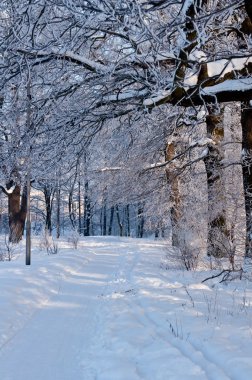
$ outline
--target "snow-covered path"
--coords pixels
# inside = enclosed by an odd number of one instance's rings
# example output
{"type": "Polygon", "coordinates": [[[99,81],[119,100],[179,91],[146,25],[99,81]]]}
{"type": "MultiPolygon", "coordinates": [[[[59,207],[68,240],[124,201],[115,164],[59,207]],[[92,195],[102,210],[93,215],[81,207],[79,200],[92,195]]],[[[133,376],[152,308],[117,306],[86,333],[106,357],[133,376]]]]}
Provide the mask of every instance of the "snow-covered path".
{"type": "Polygon", "coordinates": [[[250,291],[246,288],[246,303],[243,294],[234,297],[234,289],[218,289],[218,295],[211,287],[200,283],[200,273],[189,274],[182,271],[166,271],[161,264],[165,255],[164,244],[145,240],[92,238],[82,242],[82,247],[76,252],[68,249],[55,256],[34,255],[31,268],[24,267],[21,259],[10,263],[2,263],[0,267],[0,284],[1,288],[0,303],[0,380],[144,380],[231,379],[248,380],[252,378],[251,285],[250,291]],[[222,295],[225,300],[225,309],[222,303],[222,295]]]}

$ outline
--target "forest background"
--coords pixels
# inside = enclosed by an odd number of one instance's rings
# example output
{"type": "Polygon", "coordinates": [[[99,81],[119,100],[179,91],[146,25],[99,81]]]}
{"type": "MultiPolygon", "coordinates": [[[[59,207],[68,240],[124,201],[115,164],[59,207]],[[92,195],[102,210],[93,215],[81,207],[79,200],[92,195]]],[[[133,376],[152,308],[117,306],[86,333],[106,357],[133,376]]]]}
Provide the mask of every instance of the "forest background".
{"type": "Polygon", "coordinates": [[[60,236],[70,229],[85,236],[96,234],[140,237],[152,235],[170,238],[177,254],[181,257],[188,269],[195,267],[202,258],[228,258],[231,268],[240,267],[242,259],[252,256],[251,150],[252,146],[252,78],[251,36],[252,30],[252,5],[250,1],[187,0],[117,1],[41,0],[3,1],[0,6],[0,124],[1,232],[9,235],[10,243],[17,243],[22,239],[27,213],[27,185],[31,185],[32,227],[33,233],[60,236]]]}

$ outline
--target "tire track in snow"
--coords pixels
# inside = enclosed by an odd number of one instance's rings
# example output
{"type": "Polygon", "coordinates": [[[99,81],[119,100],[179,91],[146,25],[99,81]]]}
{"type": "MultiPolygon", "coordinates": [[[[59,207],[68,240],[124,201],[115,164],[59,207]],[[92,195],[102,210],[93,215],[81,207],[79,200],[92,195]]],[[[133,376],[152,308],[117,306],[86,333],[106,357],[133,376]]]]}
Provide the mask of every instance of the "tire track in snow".
{"type": "MultiPolygon", "coordinates": [[[[137,314],[144,316],[143,319],[146,326],[149,324],[153,325],[155,332],[159,337],[162,340],[173,346],[175,348],[181,353],[181,355],[189,359],[193,363],[200,367],[206,375],[209,380],[230,380],[229,376],[222,367],[202,351],[196,347],[188,340],[181,339],[180,337],[176,337],[170,336],[168,341],[168,338],[164,338],[164,325],[158,323],[152,318],[150,313],[148,313],[148,309],[139,295],[135,304],[139,310],[137,314]]],[[[167,332],[169,327],[167,325],[167,332]]],[[[168,320],[165,321],[168,322],[168,320]]]]}
{"type": "MultiPolygon", "coordinates": [[[[127,244],[120,244],[120,250],[115,253],[115,247],[109,247],[100,249],[95,251],[96,253],[111,254],[113,258],[113,270],[110,274],[106,284],[102,287],[100,296],[98,298],[98,306],[95,312],[94,318],[96,326],[95,336],[93,337],[91,346],[85,353],[86,358],[85,362],[92,363],[88,365],[83,362],[82,364],[85,375],[85,380],[87,375],[87,380],[106,379],[116,379],[122,376],[124,374],[118,373],[118,368],[119,360],[116,355],[118,355],[111,342],[111,338],[108,330],[110,327],[110,320],[112,307],[112,303],[117,302],[113,297],[120,296],[124,291],[122,288],[128,289],[128,285],[127,277],[135,263],[128,263],[129,253],[127,244]],[[103,368],[99,372],[94,366],[96,365],[97,355],[100,355],[102,361],[108,357],[112,363],[110,368],[106,368],[107,366],[102,363],[103,368]],[[127,266],[127,274],[124,272],[127,266]]],[[[144,379],[139,372],[135,363],[127,363],[131,368],[131,375],[128,377],[133,380],[142,380],[144,379]]]]}
{"type": "MultiPolygon", "coordinates": [[[[96,367],[95,361],[97,353],[101,348],[106,347],[106,341],[104,338],[104,315],[106,315],[104,303],[104,298],[107,293],[108,287],[112,279],[108,279],[102,287],[101,286],[100,292],[97,296],[97,300],[92,311],[93,318],[92,319],[92,326],[88,326],[90,330],[93,330],[93,334],[92,339],[89,346],[87,344],[85,349],[81,353],[80,359],[82,370],[85,380],[97,380],[99,377],[99,372],[96,367]],[[83,357],[85,358],[83,361],[83,357]]],[[[105,247],[100,248],[98,246],[95,250],[91,249],[90,251],[97,260],[98,256],[105,255],[111,252],[111,247],[103,248],[105,247]]],[[[112,272],[112,277],[114,274],[112,272]]],[[[112,266],[115,267],[115,265],[112,266]]]]}
{"type": "MultiPolygon", "coordinates": [[[[48,305],[55,308],[60,307],[61,301],[63,309],[58,309],[59,314],[53,313],[62,323],[63,313],[73,321],[72,317],[76,312],[76,318],[81,319],[77,328],[73,328],[73,334],[77,332],[83,341],[81,346],[78,341],[69,339],[77,359],[70,355],[75,365],[79,365],[80,371],[74,379],[95,380],[135,380],[194,379],[191,373],[194,368],[202,371],[196,373],[195,379],[221,380],[235,378],[227,375],[228,369],[224,370],[211,350],[206,350],[201,346],[201,342],[194,342],[191,338],[187,340],[175,338],[172,334],[165,316],[166,311],[173,311],[172,305],[159,304],[159,298],[165,300],[165,292],[170,289],[165,286],[166,277],[162,282],[158,273],[160,254],[151,259],[155,249],[146,243],[142,244],[133,243],[127,244],[122,241],[92,248],[85,246],[87,261],[76,268],[80,255],[76,255],[76,261],[74,265],[69,264],[66,270],[66,275],[62,274],[59,286],[58,294],[53,294],[42,306],[42,310],[38,309],[37,316],[48,305]],[[73,304],[78,302],[82,305],[81,309],[73,309],[72,314],[63,303],[70,300],[73,304]],[[156,373],[147,372],[153,368],[157,369],[161,362],[160,355],[165,365],[156,373]],[[168,374],[167,370],[172,363],[173,359],[177,360],[177,368],[173,367],[168,374]],[[183,365],[185,369],[180,376],[179,370],[183,365]],[[87,314],[82,318],[81,313],[87,314]],[[187,376],[187,369],[191,376],[187,376]],[[83,298],[80,292],[85,293],[83,298]],[[159,359],[158,365],[154,362],[159,359]],[[77,297],[75,301],[71,297],[77,297]]],[[[63,376],[60,380],[70,380],[62,371],[63,376]]],[[[37,319],[35,314],[27,322],[37,319]]],[[[45,312],[40,317],[40,323],[45,316],[45,312]]],[[[179,300],[184,298],[180,291],[179,300]]],[[[61,353],[68,352],[63,348],[61,353]]],[[[19,333],[25,336],[20,329],[19,333]]],[[[26,380],[35,379],[30,377],[26,380]]],[[[47,379],[51,380],[50,375],[47,379]]]]}
{"type": "MultiPolygon", "coordinates": [[[[144,328],[151,331],[152,329],[153,338],[154,340],[156,335],[163,341],[179,352],[181,356],[185,357],[195,365],[199,367],[209,380],[226,380],[230,379],[223,369],[207,357],[204,353],[197,349],[189,342],[185,342],[172,337],[169,340],[164,337],[164,327],[157,323],[153,319],[147,311],[148,308],[145,306],[141,300],[141,296],[137,295],[134,297],[124,297],[124,302],[127,303],[129,309],[134,311],[135,316],[140,324],[142,324],[144,328]]],[[[118,283],[118,278],[128,279],[127,284],[129,289],[137,289],[137,285],[134,279],[137,275],[132,273],[139,263],[139,259],[140,251],[139,253],[136,246],[134,251],[131,250],[127,255],[121,255],[121,259],[118,267],[121,268],[117,274],[114,283],[118,283]]],[[[139,367],[138,369],[139,375],[143,376],[139,367]]],[[[123,296],[123,291],[118,292],[123,296]]],[[[139,277],[138,282],[139,284],[139,277]]]]}
{"type": "MultiPolygon", "coordinates": [[[[155,323],[146,313],[146,308],[143,308],[139,300],[139,296],[134,297],[137,292],[137,285],[134,281],[133,273],[138,264],[140,252],[139,253],[136,246],[134,251],[129,250],[120,254],[117,266],[118,268],[114,275],[114,280],[107,283],[104,296],[104,300],[108,301],[102,314],[110,312],[111,302],[108,302],[114,299],[114,303],[117,300],[126,304],[125,309],[132,311],[132,315],[133,317],[143,329],[145,334],[149,335],[150,339],[147,339],[146,347],[141,349],[137,354],[134,365],[135,365],[135,371],[139,379],[146,379],[146,375],[143,371],[141,365],[137,364],[143,354],[144,349],[149,347],[156,338],[156,336],[174,351],[175,350],[181,356],[188,360],[201,369],[202,372],[207,374],[201,364],[202,361],[194,359],[177,347],[169,342],[163,337],[163,331],[160,333],[160,326],[155,323]]],[[[226,379],[222,375],[222,380],[226,379]]],[[[102,327],[104,333],[104,324],[102,327]]],[[[205,364],[210,364],[205,362],[205,364]]]]}

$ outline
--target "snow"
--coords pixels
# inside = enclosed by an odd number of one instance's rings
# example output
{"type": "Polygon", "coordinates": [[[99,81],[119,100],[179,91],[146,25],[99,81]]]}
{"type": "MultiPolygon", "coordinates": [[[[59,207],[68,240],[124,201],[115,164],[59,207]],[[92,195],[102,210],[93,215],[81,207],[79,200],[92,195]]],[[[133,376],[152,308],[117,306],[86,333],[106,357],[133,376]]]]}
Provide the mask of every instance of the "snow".
{"type": "Polygon", "coordinates": [[[15,184],[13,185],[12,185],[8,190],[4,184],[3,186],[0,182],[0,189],[1,187],[3,191],[7,194],[12,194],[16,186],[15,184]]]}
{"type": "Polygon", "coordinates": [[[146,107],[148,107],[154,105],[160,101],[164,100],[164,99],[169,97],[171,94],[171,90],[163,90],[156,94],[155,94],[150,98],[148,98],[143,101],[143,105],[146,107]]]}
{"type": "Polygon", "coordinates": [[[234,58],[229,60],[225,59],[215,61],[207,63],[208,73],[209,77],[220,75],[220,77],[224,77],[224,75],[235,70],[239,71],[240,70],[241,70],[247,65],[252,62],[252,57],[237,57],[239,58],[234,58]]]}
{"type": "Polygon", "coordinates": [[[195,73],[193,70],[189,69],[188,68],[184,82],[185,87],[187,88],[191,86],[195,86],[198,82],[198,72],[195,73]]]}
{"type": "Polygon", "coordinates": [[[123,101],[128,100],[133,98],[145,96],[147,93],[147,91],[145,90],[129,90],[121,93],[118,92],[118,94],[114,95],[105,96],[104,98],[104,102],[108,102],[123,101]]]}
{"type": "Polygon", "coordinates": [[[200,139],[196,141],[192,141],[189,146],[192,148],[197,146],[198,147],[203,147],[209,144],[212,145],[216,144],[215,143],[213,139],[207,137],[204,137],[200,138],[200,139]]]}
{"type": "Polygon", "coordinates": [[[201,152],[200,157],[201,158],[203,159],[204,158],[208,156],[209,152],[209,148],[208,147],[206,148],[201,152]]]}
{"type": "Polygon", "coordinates": [[[52,50],[53,53],[60,56],[67,57],[74,60],[78,61],[84,65],[85,66],[96,72],[107,72],[107,68],[104,67],[104,65],[100,64],[85,57],[78,54],[74,54],[73,52],[69,51],[62,51],[52,50]]]}
{"type": "MultiPolygon", "coordinates": [[[[252,57],[237,57],[239,58],[228,59],[221,59],[216,61],[208,62],[207,65],[208,78],[216,77],[223,78],[227,74],[234,71],[239,71],[246,67],[250,63],[252,62],[252,57]]],[[[195,70],[188,69],[186,75],[184,83],[186,87],[189,86],[195,86],[198,82],[198,72],[195,72],[195,70]]],[[[203,52],[199,50],[194,50],[189,57],[190,60],[194,60],[197,62],[204,62],[206,59],[203,52]]]]}
{"type": "Polygon", "coordinates": [[[189,54],[189,60],[191,60],[199,62],[206,62],[207,60],[207,55],[202,51],[197,49],[193,51],[189,54]]]}
{"type": "Polygon", "coordinates": [[[193,3],[193,0],[184,0],[183,3],[183,5],[181,9],[181,13],[182,15],[186,15],[187,12],[189,8],[193,3]]]}
{"type": "MultiPolygon", "coordinates": [[[[52,55],[52,54],[61,58],[66,58],[71,59],[78,62],[84,66],[89,70],[94,72],[107,73],[108,69],[108,68],[103,65],[99,63],[89,59],[81,55],[71,52],[73,51],[61,49],[63,50],[53,48],[51,51],[42,50],[36,51],[29,51],[29,54],[32,54],[38,56],[48,56],[52,55]]],[[[27,51],[22,49],[18,50],[23,53],[27,53],[27,51]]]]}
{"type": "Polygon", "coordinates": [[[252,89],[252,78],[243,78],[239,79],[227,80],[222,83],[215,85],[211,87],[203,88],[201,90],[201,94],[204,95],[214,95],[221,92],[228,91],[244,91],[252,89]]]}
{"type": "Polygon", "coordinates": [[[252,320],[251,316],[252,284],[245,280],[235,280],[227,284],[219,284],[217,279],[201,283],[210,273],[206,271],[187,272],[173,261],[174,254],[166,242],[139,239],[91,237],[81,241],[77,250],[73,249],[68,241],[61,240],[59,244],[60,252],[56,255],[48,255],[38,249],[38,241],[33,239],[32,266],[24,266],[24,245],[18,248],[15,261],[0,262],[0,380],[6,380],[95,380],[184,380],[225,379],[250,380],[252,375],[252,320]]]}
{"type": "Polygon", "coordinates": [[[17,185],[14,185],[12,186],[8,189],[5,188],[5,192],[8,194],[12,194],[16,186],[17,185]]]}
{"type": "MultiPolygon", "coordinates": [[[[176,59],[176,57],[174,53],[167,51],[160,51],[160,52],[155,55],[156,56],[142,55],[138,54],[136,55],[136,59],[142,62],[149,63],[162,62],[160,61],[172,60],[176,59]]],[[[133,59],[132,61],[134,61],[133,59]]]]}
{"type": "Polygon", "coordinates": [[[118,167],[120,166],[116,167],[105,167],[97,171],[105,172],[110,171],[115,171],[122,170],[122,167],[118,167]]]}
{"type": "MultiPolygon", "coordinates": [[[[223,82],[213,86],[205,87],[200,89],[200,94],[203,96],[211,95],[213,96],[222,92],[235,91],[247,91],[252,89],[252,77],[247,77],[249,78],[245,78],[226,80],[223,82]]],[[[168,100],[172,92],[171,90],[167,91],[161,91],[150,98],[144,100],[143,105],[147,107],[150,106],[155,105],[160,102],[170,101],[168,100]]],[[[188,70],[187,76],[184,82],[186,90],[190,86],[196,85],[197,81],[197,74],[193,74],[193,72],[188,70]]]]}

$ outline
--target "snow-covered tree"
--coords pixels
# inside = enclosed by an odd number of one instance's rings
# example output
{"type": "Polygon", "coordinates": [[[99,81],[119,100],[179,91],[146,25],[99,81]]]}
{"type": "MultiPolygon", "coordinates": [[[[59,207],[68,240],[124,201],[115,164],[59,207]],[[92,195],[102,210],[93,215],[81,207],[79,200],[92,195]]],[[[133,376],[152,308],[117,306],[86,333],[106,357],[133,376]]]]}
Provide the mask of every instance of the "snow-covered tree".
{"type": "MultiPolygon", "coordinates": [[[[83,150],[83,140],[89,140],[110,121],[147,113],[164,104],[170,104],[180,114],[197,114],[204,110],[208,134],[207,153],[204,157],[207,175],[209,211],[213,211],[213,217],[209,217],[208,252],[214,255],[221,255],[212,243],[216,230],[224,240],[229,237],[226,226],[225,211],[222,207],[218,215],[214,212],[225,189],[222,187],[221,148],[223,133],[221,104],[228,102],[243,102],[242,113],[243,143],[243,171],[247,224],[247,254],[250,254],[251,237],[250,162],[250,101],[252,94],[251,72],[252,68],[251,48],[252,14],[250,1],[220,1],[196,0],[174,1],[169,0],[157,1],[124,0],[116,1],[103,1],[97,0],[82,2],[73,0],[61,1],[32,0],[19,2],[2,2],[1,47],[1,96],[4,104],[7,100],[8,89],[14,83],[20,82],[20,78],[27,78],[28,67],[33,74],[32,85],[36,94],[32,104],[40,130],[41,141],[56,142],[56,152],[67,154],[83,150]]],[[[165,165],[171,173],[171,159],[167,156],[165,165]]],[[[183,129],[187,131],[185,122],[183,129]]]]}

